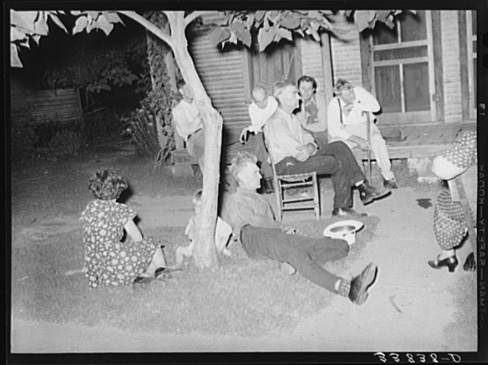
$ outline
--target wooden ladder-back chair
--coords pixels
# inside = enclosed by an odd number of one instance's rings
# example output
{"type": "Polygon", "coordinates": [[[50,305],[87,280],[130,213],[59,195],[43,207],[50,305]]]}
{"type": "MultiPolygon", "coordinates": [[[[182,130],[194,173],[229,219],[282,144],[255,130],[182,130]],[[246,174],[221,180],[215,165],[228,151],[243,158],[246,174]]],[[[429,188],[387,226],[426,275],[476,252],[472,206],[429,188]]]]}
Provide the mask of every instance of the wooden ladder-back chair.
{"type": "Polygon", "coordinates": [[[308,173],[281,175],[277,173],[274,162],[269,151],[270,151],[268,139],[265,133],[264,136],[265,146],[268,152],[271,168],[272,166],[273,180],[275,190],[278,213],[278,219],[281,223],[284,211],[305,210],[315,210],[316,220],[320,220],[320,193],[317,175],[315,171],[308,173]],[[310,196],[305,196],[287,197],[286,191],[291,188],[311,188],[313,194],[310,196]],[[308,204],[300,204],[298,203],[311,202],[308,204]]]}

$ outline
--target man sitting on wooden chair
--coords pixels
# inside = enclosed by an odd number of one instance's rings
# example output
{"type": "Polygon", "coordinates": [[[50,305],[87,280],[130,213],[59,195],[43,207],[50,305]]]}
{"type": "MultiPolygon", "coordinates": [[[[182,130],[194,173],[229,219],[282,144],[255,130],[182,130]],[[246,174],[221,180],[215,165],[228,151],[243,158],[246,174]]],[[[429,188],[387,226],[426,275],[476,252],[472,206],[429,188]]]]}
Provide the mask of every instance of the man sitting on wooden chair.
{"type": "Polygon", "coordinates": [[[292,81],[277,82],[273,88],[273,96],[277,99],[279,106],[276,112],[269,119],[265,127],[265,135],[272,161],[275,165],[277,173],[281,175],[297,174],[314,171],[319,175],[331,175],[335,194],[332,216],[357,217],[367,215],[356,212],[353,208],[352,187],[357,187],[360,193],[361,202],[365,205],[390,193],[387,189],[379,190],[369,185],[352,152],[347,145],[340,141],[333,142],[318,148],[312,135],[304,129],[293,112],[299,105],[298,89],[292,81]]]}
{"type": "Polygon", "coordinates": [[[375,118],[373,113],[380,112],[380,105],[374,96],[361,87],[353,87],[349,81],[343,79],[339,79],[334,88],[335,97],[329,102],[327,119],[328,127],[328,131],[331,141],[338,140],[342,141],[352,148],[358,146],[363,150],[371,149],[382,173],[384,186],[390,189],[397,189],[398,187],[393,173],[391,169],[391,164],[388,150],[384,139],[379,129],[374,122],[375,118]]]}
{"type": "Polygon", "coordinates": [[[369,295],[368,290],[374,282],[377,275],[377,267],[372,263],[366,266],[362,273],[351,280],[347,280],[332,274],[323,268],[326,262],[338,260],[347,257],[349,250],[349,246],[346,240],[323,237],[319,238],[308,237],[297,234],[295,229],[286,226],[275,220],[271,207],[265,198],[255,192],[261,186],[261,175],[257,164],[257,158],[247,152],[239,152],[237,157],[233,158],[230,170],[238,185],[236,192],[230,195],[223,209],[222,218],[231,225],[234,235],[241,243],[244,250],[249,257],[255,259],[269,259],[290,265],[301,275],[315,284],[332,292],[349,298],[353,303],[360,305],[364,303],[369,295]]]}
{"type": "Polygon", "coordinates": [[[468,232],[474,251],[468,256],[463,269],[469,271],[475,271],[476,234],[473,222],[476,222],[477,180],[477,133],[472,131],[467,131],[456,139],[453,146],[434,159],[432,170],[438,177],[449,182],[449,189],[444,189],[439,195],[435,204],[434,221],[434,231],[436,239],[442,251],[436,260],[428,261],[429,265],[436,269],[447,267],[450,272],[454,272],[458,262],[455,250],[461,243],[468,232]]]}

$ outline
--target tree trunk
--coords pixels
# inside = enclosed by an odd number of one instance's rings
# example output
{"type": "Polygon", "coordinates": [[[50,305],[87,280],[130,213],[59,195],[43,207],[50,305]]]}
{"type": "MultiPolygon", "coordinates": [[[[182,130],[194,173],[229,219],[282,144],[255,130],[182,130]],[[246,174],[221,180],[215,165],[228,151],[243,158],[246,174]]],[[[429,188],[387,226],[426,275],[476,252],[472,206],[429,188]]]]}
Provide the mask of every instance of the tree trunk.
{"type": "Polygon", "coordinates": [[[200,219],[195,223],[197,232],[193,255],[193,262],[199,268],[211,268],[217,266],[217,262],[214,237],[217,214],[218,191],[220,176],[220,158],[223,120],[218,111],[214,109],[196,70],[194,63],[188,51],[188,43],[186,38],[183,12],[177,12],[176,16],[170,18],[172,37],[174,41],[173,48],[175,59],[187,84],[193,89],[196,104],[202,116],[204,128],[205,142],[202,205],[200,219]]]}
{"type": "MultiPolygon", "coordinates": [[[[162,50],[157,50],[158,46],[157,42],[161,42],[159,38],[155,38],[155,37],[152,33],[146,32],[146,42],[148,53],[147,51],[148,62],[150,70],[150,74],[151,84],[152,90],[157,90],[158,85],[156,85],[155,76],[157,71],[154,67],[154,58],[158,56],[162,57],[162,50]]],[[[158,137],[159,148],[161,149],[165,147],[166,143],[166,136],[164,136],[163,129],[160,118],[156,114],[156,125],[158,137]]]]}

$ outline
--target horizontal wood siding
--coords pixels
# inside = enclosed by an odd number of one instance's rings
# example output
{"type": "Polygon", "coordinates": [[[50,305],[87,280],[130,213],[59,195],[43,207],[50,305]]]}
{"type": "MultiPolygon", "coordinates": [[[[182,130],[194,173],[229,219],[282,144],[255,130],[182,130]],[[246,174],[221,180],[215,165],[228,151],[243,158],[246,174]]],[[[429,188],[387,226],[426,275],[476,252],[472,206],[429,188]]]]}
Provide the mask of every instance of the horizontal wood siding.
{"type": "Polygon", "coordinates": [[[461,88],[459,42],[459,35],[458,16],[457,11],[441,11],[442,37],[442,50],[443,68],[444,90],[445,122],[457,122],[462,120],[462,97],[461,88]]]}
{"type": "Polygon", "coordinates": [[[82,120],[82,114],[78,92],[73,89],[43,90],[29,90],[13,84],[11,90],[11,119],[13,124],[21,125],[22,124],[38,124],[50,122],[57,122],[61,123],[82,120]]]}
{"type": "Polygon", "coordinates": [[[302,75],[307,75],[313,77],[317,80],[318,86],[318,92],[323,93],[325,89],[324,80],[324,76],[322,58],[322,54],[321,43],[309,38],[300,38],[301,45],[302,71],[302,75]]]}
{"type": "Polygon", "coordinates": [[[341,36],[341,40],[331,36],[332,67],[334,78],[334,85],[338,78],[342,78],[346,79],[356,86],[362,86],[361,52],[360,45],[359,33],[355,24],[348,24],[349,32],[341,36]]]}
{"type": "MultiPolygon", "coordinates": [[[[243,127],[250,124],[248,112],[249,97],[246,92],[248,80],[244,80],[244,68],[245,66],[244,61],[245,53],[241,47],[232,46],[222,51],[221,47],[212,45],[205,30],[201,30],[197,32],[192,32],[189,43],[189,49],[192,56],[198,73],[212,102],[213,106],[222,114],[224,121],[224,128],[228,140],[238,140],[238,136],[243,127]]],[[[210,19],[214,21],[219,19],[219,16],[213,12],[210,12],[204,17],[206,22],[210,19]]]]}

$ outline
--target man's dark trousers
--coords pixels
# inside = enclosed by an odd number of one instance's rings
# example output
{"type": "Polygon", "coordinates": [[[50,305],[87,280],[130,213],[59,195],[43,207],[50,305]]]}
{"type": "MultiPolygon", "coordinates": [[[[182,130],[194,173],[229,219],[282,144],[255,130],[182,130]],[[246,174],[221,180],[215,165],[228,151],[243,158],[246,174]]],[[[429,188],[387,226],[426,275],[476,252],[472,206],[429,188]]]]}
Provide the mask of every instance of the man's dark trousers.
{"type": "Polygon", "coordinates": [[[349,251],[349,246],[345,240],[325,238],[314,238],[297,235],[286,234],[279,229],[255,227],[256,226],[246,225],[241,229],[241,241],[244,249],[249,257],[255,259],[270,259],[281,262],[287,262],[295,268],[299,274],[316,284],[334,293],[337,293],[335,286],[340,277],[335,276],[323,268],[327,261],[333,261],[341,259],[347,256],[349,251]]]}
{"type": "Polygon", "coordinates": [[[344,143],[340,141],[335,141],[324,146],[305,161],[299,161],[293,157],[287,157],[275,165],[278,174],[295,174],[316,171],[318,175],[331,175],[335,194],[334,199],[334,208],[350,208],[353,204],[351,187],[357,183],[365,180],[365,176],[358,164],[355,157],[349,147],[344,143]]]}

